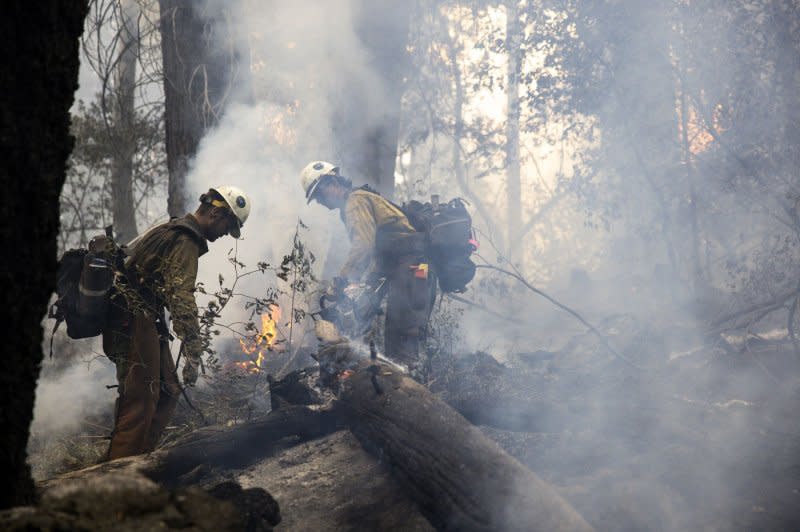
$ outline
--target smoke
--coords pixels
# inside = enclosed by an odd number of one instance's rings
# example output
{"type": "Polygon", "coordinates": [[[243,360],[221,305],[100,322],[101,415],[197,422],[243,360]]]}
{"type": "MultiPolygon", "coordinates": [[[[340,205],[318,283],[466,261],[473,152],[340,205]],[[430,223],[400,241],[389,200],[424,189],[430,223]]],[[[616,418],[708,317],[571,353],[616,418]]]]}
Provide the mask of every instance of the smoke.
{"type": "MultiPolygon", "coordinates": [[[[210,10],[223,9],[239,38],[240,55],[251,58],[251,73],[243,78],[250,86],[236,86],[233,92],[253,101],[229,104],[219,124],[203,138],[187,181],[193,198],[212,186],[229,184],[241,187],[251,198],[252,210],[234,250],[237,258],[250,267],[262,261],[274,265],[292,250],[294,236],[300,220],[308,229],[299,228],[300,239],[318,259],[314,272],[317,277],[336,271],[348,247],[347,238],[337,212],[329,211],[316,204],[307,205],[299,180],[300,170],[311,160],[328,160],[342,166],[342,146],[347,146],[351,132],[355,143],[356,134],[335,123],[343,105],[351,105],[352,95],[347,91],[356,86],[364,98],[359,101],[359,127],[367,127],[381,118],[386,92],[355,29],[359,15],[356,1],[269,3],[251,2],[208,4],[210,10]]],[[[201,261],[199,280],[209,288],[217,287],[219,273],[229,279],[234,274],[228,259],[233,246],[229,239],[221,239],[201,261]]],[[[266,287],[278,283],[272,276],[257,276],[241,280],[241,292],[262,297],[266,287]]],[[[244,318],[242,306],[232,305],[223,316],[224,321],[244,318]]],[[[342,174],[357,178],[363,169],[343,167],[342,174]]]]}
{"type": "MultiPolygon", "coordinates": [[[[112,429],[114,401],[117,395],[116,387],[106,388],[116,384],[115,368],[112,362],[103,355],[98,339],[70,340],[62,331],[56,334],[53,345],[53,356],[44,358],[35,393],[35,403],[27,449],[28,459],[34,479],[43,480],[77,466],[93,464],[103,456],[107,447],[107,438],[112,429]]],[[[46,354],[49,350],[49,334],[46,334],[42,349],[46,354]]],[[[46,323],[44,328],[47,332],[52,324],[46,323]]]]}
{"type": "Polygon", "coordinates": [[[114,364],[103,355],[98,342],[94,340],[80,341],[68,340],[82,345],[70,347],[76,351],[88,353],[88,355],[72,358],[67,352],[67,339],[62,337],[56,346],[56,353],[53,358],[46,358],[43,364],[41,376],[37,384],[34,418],[31,428],[34,437],[45,439],[59,434],[65,435],[76,431],[84,419],[112,410],[113,401],[116,396],[116,389],[108,389],[104,386],[116,383],[114,364]],[[70,364],[63,368],[64,362],[57,357],[70,357],[70,364]]]}
{"type": "MultiPolygon", "coordinates": [[[[506,418],[516,413],[520,423],[555,415],[565,430],[539,431],[524,455],[534,471],[558,485],[598,528],[664,529],[729,528],[750,509],[757,514],[771,491],[767,471],[777,472],[776,485],[791,485],[791,436],[797,430],[790,413],[797,402],[797,369],[787,344],[768,344],[769,336],[708,336],[708,318],[729,303],[728,287],[736,280],[726,268],[746,250],[780,232],[771,217],[771,198],[757,197],[751,210],[749,195],[733,186],[742,171],[723,156],[724,148],[712,138],[696,146],[694,174],[683,164],[677,134],[679,81],[703,88],[696,97],[723,106],[727,90],[752,82],[755,100],[770,101],[769,71],[755,73],[718,50],[747,50],[735,21],[710,25],[717,59],[682,69],[674,60],[701,61],[677,46],[702,34],[689,15],[681,19],[683,34],[678,32],[674,14],[661,3],[603,2],[562,35],[577,35],[584,45],[568,50],[561,41],[549,49],[554,61],[588,77],[581,96],[564,109],[530,107],[526,113],[547,115],[549,128],[582,131],[559,165],[554,163],[564,152],[527,130],[529,155],[523,165],[523,222],[540,214],[541,196],[565,185],[564,197],[518,242],[498,243],[531,282],[581,314],[601,332],[611,349],[572,316],[500,273],[482,270],[464,297],[490,310],[444,302],[434,317],[441,351],[486,351],[530,379],[530,394],[544,397],[537,405],[555,405],[552,412],[531,412],[518,405],[500,405],[506,418]],[[693,275],[693,215],[698,216],[709,285],[701,290],[693,275]]],[[[348,245],[337,214],[305,201],[298,174],[309,161],[321,159],[338,163],[349,158],[342,147],[362,140],[338,122],[353,87],[359,87],[362,126],[378,123],[389,102],[381,73],[358,36],[362,3],[356,0],[298,2],[208,2],[209,9],[223,11],[233,27],[238,55],[250,59],[251,70],[216,127],[203,138],[188,179],[192,199],[212,186],[232,184],[248,193],[253,208],[238,242],[221,238],[200,261],[199,280],[212,292],[222,274],[228,287],[235,276],[232,255],[252,269],[261,260],[276,265],[290,250],[301,219],[300,238],[317,257],[316,276],[333,271],[348,245]]],[[[85,415],[114,400],[99,382],[114,381],[108,362],[75,366],[57,379],[40,380],[33,433],[70,430],[85,415]]],[[[452,141],[447,134],[412,130],[412,121],[451,123],[451,79],[437,88],[421,75],[415,90],[446,93],[423,103],[440,107],[440,115],[428,117],[420,99],[407,101],[404,132],[419,139],[408,153],[421,181],[441,183],[443,199],[462,193],[453,180],[452,141]]],[[[477,157],[462,164],[502,234],[506,214],[502,170],[483,168],[477,157]]],[[[781,129],[788,117],[775,117],[753,105],[746,139],[757,145],[763,132],[781,129]]],[[[243,277],[236,292],[260,297],[280,282],[272,274],[243,277]]],[[[220,321],[235,322],[248,317],[240,299],[233,299],[220,321]]],[[[501,265],[509,259],[483,241],[482,256],[501,265]]],[[[428,50],[434,38],[419,30],[415,50],[428,50]]],[[[420,70],[443,72],[440,52],[420,70]]],[[[497,38],[504,22],[498,17],[492,32],[477,22],[473,27],[497,38]]],[[[466,114],[480,115],[477,91],[466,114]]],[[[364,169],[343,167],[343,174],[359,179],[364,169]]],[[[470,25],[450,25],[453,33],[469,31],[470,25]]],[[[754,262],[743,260],[733,266],[752,269],[754,262]]],[[[467,49],[462,61],[484,53],[467,49]]],[[[522,436],[508,431],[504,436],[514,442],[522,436]]],[[[786,321],[775,324],[785,339],[786,321]]],[[[770,30],[762,19],[755,25],[770,30]]]]}
{"type": "MultiPolygon", "coordinates": [[[[734,308],[732,298],[743,295],[741,279],[759,258],[771,263],[752,297],[738,300],[739,308],[770,299],[785,278],[796,278],[796,255],[785,248],[764,245],[773,233],[792,243],[796,239],[764,214],[780,211],[771,202],[784,195],[741,184],[756,182],[752,160],[744,178],[741,166],[752,150],[765,151],[763,132],[780,131],[786,117],[753,111],[761,106],[747,98],[731,103],[729,93],[761,93],[766,102],[765,78],[776,82],[769,58],[752,72],[748,60],[732,57],[734,49],[744,58],[750,32],[774,34],[749,2],[735,21],[726,18],[731,4],[692,4],[684,13],[673,3],[601,2],[581,13],[595,22],[578,21],[576,27],[583,49],[559,43],[549,64],[569,64],[580,73],[581,99],[568,106],[564,133],[590,122],[589,134],[573,147],[586,157],[571,157],[574,173],[563,172],[571,192],[539,221],[525,239],[497,252],[483,238],[481,256],[507,270],[517,265],[528,280],[581,314],[605,336],[611,350],[569,314],[500,273],[482,270],[465,296],[504,318],[474,307],[464,307],[457,333],[467,349],[481,349],[506,363],[530,383],[514,382],[533,397],[545,396],[537,411],[517,404],[499,404],[505,416],[516,414],[520,421],[556,414],[567,430],[536,429],[533,444],[521,433],[506,432],[507,449],[524,458],[534,471],[558,484],[597,529],[668,530],[696,529],[763,528],[793,528],[769,523],[797,522],[797,509],[780,498],[778,485],[796,484],[796,474],[785,469],[796,462],[796,421],[785,413],[798,402],[797,364],[787,337],[785,312],[736,338],[713,332],[709,322],[734,308]],[[753,112],[744,128],[713,139],[697,116],[716,107],[734,112],[753,112]],[[726,154],[725,140],[744,140],[740,154],[726,154]],[[591,50],[591,69],[580,72],[580,50],[591,50]],[[689,129],[690,168],[679,133],[681,127],[689,129]],[[688,101],[681,126],[681,95],[685,90],[688,101]],[[694,277],[698,262],[706,277],[694,277]],[[785,267],[786,255],[795,265],[785,267]]],[[[542,168],[547,179],[547,138],[528,132],[530,155],[523,167],[523,179],[542,168]]],[[[471,181],[503,232],[506,215],[502,194],[476,180],[471,181]]],[[[527,200],[524,219],[537,217],[543,194],[533,178],[523,190],[527,200]]],[[[507,177],[474,157],[468,172],[496,184],[507,177]]],[[[429,138],[412,148],[412,157],[436,156],[429,138]]],[[[439,174],[453,172],[448,153],[434,161],[439,174]]],[[[733,125],[721,111],[716,133],[733,125]]],[[[547,108],[550,124],[560,123],[557,108],[547,108]]],[[[548,31],[544,24],[531,24],[533,34],[548,31]]],[[[558,153],[558,143],[549,146],[550,156],[558,153]]],[[[423,107],[411,107],[408,112],[423,114],[423,107]]],[[[442,134],[438,148],[450,141],[442,134]]],[[[425,50],[429,40],[414,45],[425,50]]]]}

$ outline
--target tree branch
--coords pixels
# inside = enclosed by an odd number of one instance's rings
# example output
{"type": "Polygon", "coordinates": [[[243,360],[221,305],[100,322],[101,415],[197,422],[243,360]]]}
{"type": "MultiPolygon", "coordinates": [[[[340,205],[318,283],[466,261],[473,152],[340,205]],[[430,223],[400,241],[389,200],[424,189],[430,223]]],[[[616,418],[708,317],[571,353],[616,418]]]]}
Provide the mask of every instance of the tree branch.
{"type": "Polygon", "coordinates": [[[477,268],[482,268],[496,271],[512,277],[520,282],[530,290],[541,296],[577,319],[591,331],[612,354],[630,366],[640,371],[644,369],[624,356],[612,347],[604,335],[574,310],[559,302],[547,294],[532,285],[519,274],[487,263],[482,265],[477,265],[477,268]]]}

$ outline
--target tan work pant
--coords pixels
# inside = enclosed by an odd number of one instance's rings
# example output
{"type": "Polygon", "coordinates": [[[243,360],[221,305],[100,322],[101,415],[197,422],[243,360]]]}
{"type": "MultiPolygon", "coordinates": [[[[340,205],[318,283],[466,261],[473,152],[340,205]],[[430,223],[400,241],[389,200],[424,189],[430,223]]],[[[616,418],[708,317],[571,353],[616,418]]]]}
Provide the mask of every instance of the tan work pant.
{"type": "Polygon", "coordinates": [[[128,348],[126,352],[116,354],[112,359],[116,362],[119,394],[116,404],[115,426],[112,435],[108,456],[109,460],[154,451],[164,429],[172,418],[180,392],[174,364],[167,342],[159,337],[154,320],[141,315],[133,315],[127,331],[129,338],[128,348]]]}
{"type": "Polygon", "coordinates": [[[422,370],[422,360],[420,354],[435,296],[435,273],[430,269],[427,278],[416,278],[412,266],[421,262],[420,258],[404,257],[390,271],[385,323],[385,352],[388,357],[407,366],[410,370],[418,372],[422,370]]]}

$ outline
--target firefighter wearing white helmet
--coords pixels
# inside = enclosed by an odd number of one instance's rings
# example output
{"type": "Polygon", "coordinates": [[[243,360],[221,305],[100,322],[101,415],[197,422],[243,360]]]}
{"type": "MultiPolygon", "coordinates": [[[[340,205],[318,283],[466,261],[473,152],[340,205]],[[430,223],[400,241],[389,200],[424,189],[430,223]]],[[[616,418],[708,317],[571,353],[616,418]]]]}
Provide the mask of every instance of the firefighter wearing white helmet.
{"type": "Polygon", "coordinates": [[[231,226],[230,234],[237,239],[241,236],[241,228],[249,216],[250,208],[250,202],[246,194],[240,188],[233,186],[221,186],[210,188],[208,193],[201,197],[201,202],[208,201],[211,205],[219,207],[227,207],[235,217],[238,223],[234,226],[231,226]],[[219,197],[212,197],[215,195],[219,197]]]}
{"type": "Polygon", "coordinates": [[[305,192],[307,203],[310,203],[313,198],[318,186],[327,179],[325,178],[339,175],[339,167],[331,163],[323,161],[314,161],[305,166],[300,174],[302,187],[305,192]]]}
{"type": "Polygon", "coordinates": [[[111,308],[103,334],[103,350],[117,366],[118,396],[115,412],[115,423],[108,454],[110,459],[150,452],[155,448],[164,429],[169,424],[181,392],[174,361],[170,352],[170,324],[166,318],[165,309],[169,311],[172,332],[180,339],[183,365],[182,372],[184,385],[193,385],[196,381],[207,339],[200,328],[195,290],[200,257],[209,251],[208,243],[228,235],[238,238],[250,211],[250,200],[241,189],[231,186],[217,186],[201,195],[198,207],[194,212],[154,227],[128,246],[129,256],[125,263],[125,274],[115,281],[117,289],[110,302],[111,308]]]}
{"type": "Polygon", "coordinates": [[[435,293],[435,280],[425,257],[425,239],[423,234],[417,233],[402,210],[392,203],[367,187],[353,189],[351,180],[341,175],[337,166],[326,161],[313,161],[302,169],[300,179],[308,201],[314,200],[331,210],[339,209],[350,240],[350,248],[344,265],[334,280],[334,298],[341,298],[341,292],[348,293],[347,284],[363,282],[376,285],[375,296],[379,299],[386,294],[385,354],[392,359],[407,366],[413,377],[420,378],[423,365],[420,355],[421,342],[425,335],[435,293]]]}

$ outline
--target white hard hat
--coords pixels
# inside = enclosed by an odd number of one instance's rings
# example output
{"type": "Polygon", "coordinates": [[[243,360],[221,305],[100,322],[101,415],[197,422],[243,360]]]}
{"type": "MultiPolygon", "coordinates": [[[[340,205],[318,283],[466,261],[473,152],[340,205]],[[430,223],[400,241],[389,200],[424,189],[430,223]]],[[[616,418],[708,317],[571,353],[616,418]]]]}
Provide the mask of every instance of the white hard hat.
{"type": "Polygon", "coordinates": [[[317,187],[320,183],[322,177],[330,175],[339,175],[339,168],[331,163],[323,161],[313,161],[304,167],[300,175],[301,184],[304,190],[308,202],[310,202],[317,187]]]}
{"type": "MultiPolygon", "coordinates": [[[[212,187],[210,191],[215,192],[221,196],[229,209],[236,217],[239,225],[231,231],[231,235],[235,238],[240,238],[241,229],[248,217],[250,212],[250,201],[244,191],[237,187],[224,185],[226,186],[212,187]]],[[[223,206],[211,201],[212,205],[219,206],[223,206]]]]}

